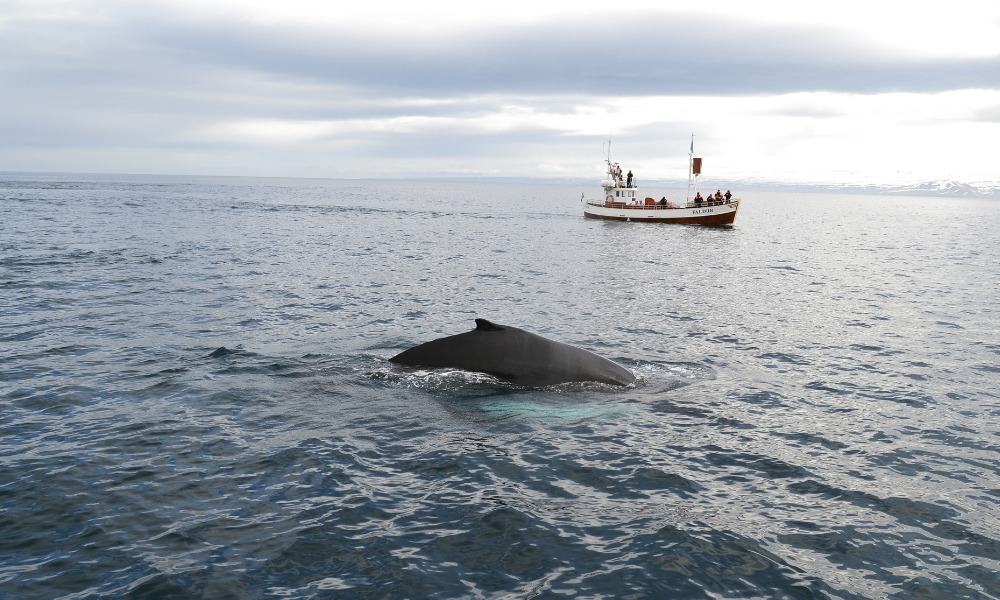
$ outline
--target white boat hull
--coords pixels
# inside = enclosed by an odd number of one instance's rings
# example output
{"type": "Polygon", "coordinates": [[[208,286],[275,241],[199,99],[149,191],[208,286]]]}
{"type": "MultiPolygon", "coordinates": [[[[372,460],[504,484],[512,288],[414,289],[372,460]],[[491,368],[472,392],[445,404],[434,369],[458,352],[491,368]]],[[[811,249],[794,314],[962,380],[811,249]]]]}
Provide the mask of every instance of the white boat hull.
{"type": "Polygon", "coordinates": [[[706,204],[699,206],[678,208],[662,206],[627,205],[620,203],[599,203],[593,200],[584,200],[584,213],[585,217],[611,220],[690,224],[717,226],[733,225],[740,203],[739,199],[733,199],[730,203],[706,204]]]}

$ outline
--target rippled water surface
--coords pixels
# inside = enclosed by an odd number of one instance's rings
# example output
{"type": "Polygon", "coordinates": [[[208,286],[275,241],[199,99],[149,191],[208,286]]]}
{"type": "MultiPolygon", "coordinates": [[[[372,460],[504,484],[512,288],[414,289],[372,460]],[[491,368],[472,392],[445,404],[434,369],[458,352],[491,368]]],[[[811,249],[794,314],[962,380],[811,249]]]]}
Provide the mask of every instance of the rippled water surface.
{"type": "Polygon", "coordinates": [[[583,220],[577,200],[584,187],[504,184],[7,175],[0,185],[0,597],[303,598],[603,597],[608,598],[996,598],[1000,589],[1000,310],[1000,203],[984,200],[747,193],[734,229],[718,229],[583,220]],[[586,383],[539,390],[515,388],[480,374],[399,369],[385,359],[414,344],[471,329],[476,316],[517,326],[597,352],[634,370],[640,381],[625,390],[586,383]]]}

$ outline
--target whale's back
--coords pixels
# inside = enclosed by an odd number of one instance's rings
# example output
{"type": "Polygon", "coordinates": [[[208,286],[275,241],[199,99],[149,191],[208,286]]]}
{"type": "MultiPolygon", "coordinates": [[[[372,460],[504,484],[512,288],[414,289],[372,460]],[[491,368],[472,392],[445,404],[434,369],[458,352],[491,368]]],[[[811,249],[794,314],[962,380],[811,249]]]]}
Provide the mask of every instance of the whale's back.
{"type": "Polygon", "coordinates": [[[392,362],[409,366],[435,368],[454,368],[487,373],[520,385],[538,387],[568,382],[596,381],[610,384],[627,385],[636,379],[631,372],[613,362],[588,351],[542,337],[515,327],[498,325],[482,319],[476,319],[477,329],[464,333],[437,339],[414,347],[391,358],[392,362]]]}

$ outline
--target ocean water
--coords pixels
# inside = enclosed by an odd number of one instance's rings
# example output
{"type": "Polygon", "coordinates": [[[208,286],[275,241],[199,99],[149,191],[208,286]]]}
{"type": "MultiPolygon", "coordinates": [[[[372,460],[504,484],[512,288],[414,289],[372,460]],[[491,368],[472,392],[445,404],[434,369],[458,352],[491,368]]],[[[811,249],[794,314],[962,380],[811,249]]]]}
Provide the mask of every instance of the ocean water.
{"type": "Polygon", "coordinates": [[[733,229],[605,222],[582,219],[578,199],[584,187],[492,183],[0,175],[0,598],[995,598],[1000,596],[1000,203],[990,200],[747,193],[733,229]],[[578,384],[521,390],[478,373],[400,369],[386,358],[417,343],[471,329],[476,316],[516,326],[611,357],[640,376],[631,388],[578,384]]]}

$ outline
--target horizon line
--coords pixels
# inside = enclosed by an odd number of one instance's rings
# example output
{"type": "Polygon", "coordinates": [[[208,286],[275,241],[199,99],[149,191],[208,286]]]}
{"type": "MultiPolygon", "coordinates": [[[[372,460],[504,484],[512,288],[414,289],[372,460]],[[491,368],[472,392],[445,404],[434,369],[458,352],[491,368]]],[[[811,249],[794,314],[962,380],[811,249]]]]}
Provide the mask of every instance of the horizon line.
{"type": "MultiPolygon", "coordinates": [[[[92,171],[0,170],[0,176],[68,176],[207,178],[232,179],[273,179],[347,181],[488,181],[500,183],[520,183],[599,185],[600,179],[583,175],[547,176],[465,174],[444,173],[421,175],[388,175],[379,177],[314,176],[292,175],[252,175],[92,171]]],[[[1000,181],[968,181],[951,178],[915,180],[904,182],[850,181],[816,181],[776,180],[757,178],[737,178],[716,177],[711,180],[717,182],[736,183],[749,186],[772,186],[786,188],[863,188],[867,191],[889,190],[936,183],[954,183],[973,188],[978,191],[1000,193],[1000,181]]],[[[654,185],[687,185],[687,180],[679,178],[651,178],[639,180],[654,185]]]]}

